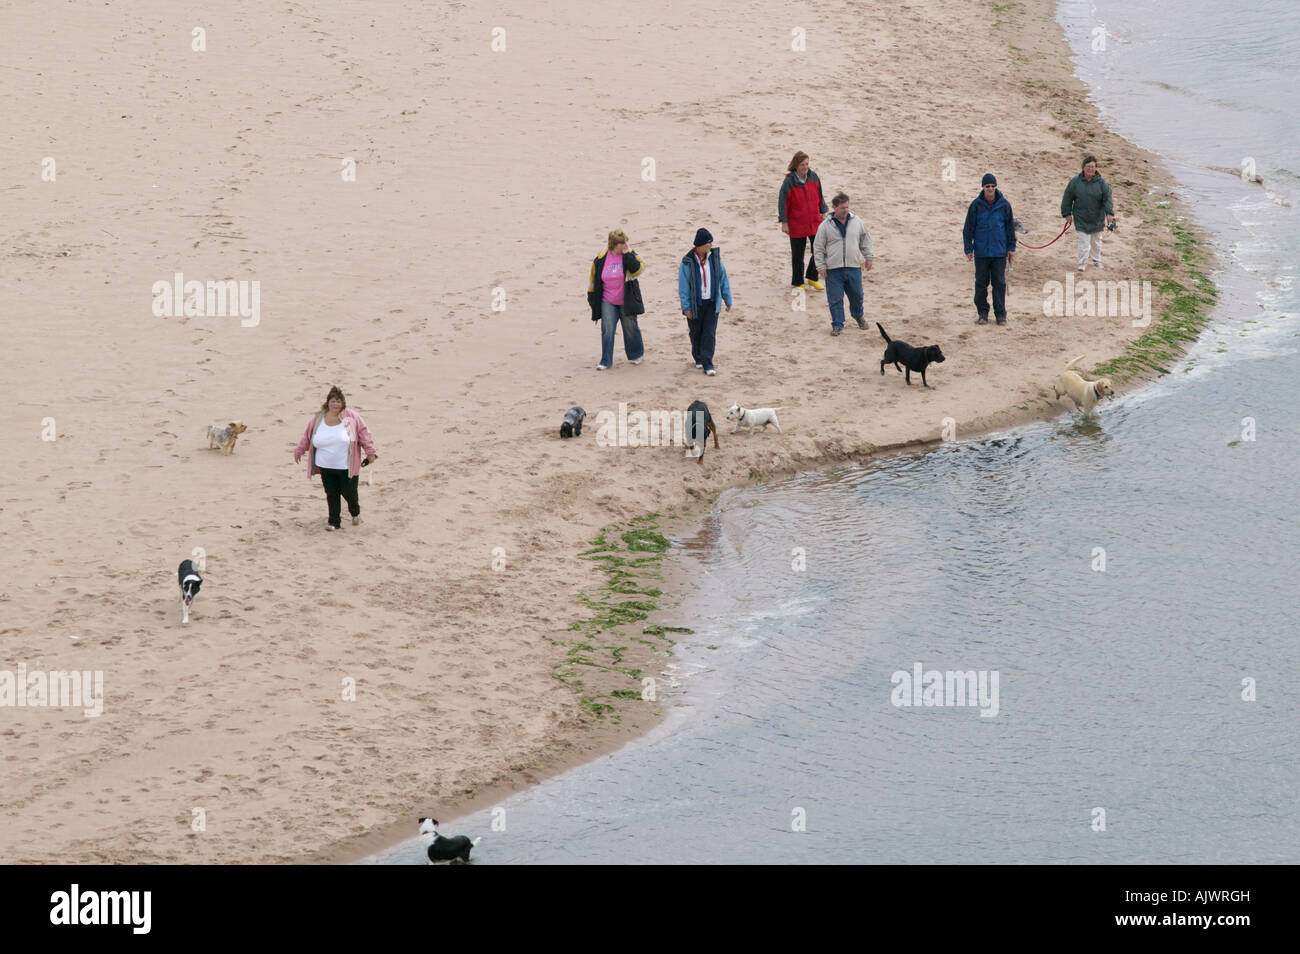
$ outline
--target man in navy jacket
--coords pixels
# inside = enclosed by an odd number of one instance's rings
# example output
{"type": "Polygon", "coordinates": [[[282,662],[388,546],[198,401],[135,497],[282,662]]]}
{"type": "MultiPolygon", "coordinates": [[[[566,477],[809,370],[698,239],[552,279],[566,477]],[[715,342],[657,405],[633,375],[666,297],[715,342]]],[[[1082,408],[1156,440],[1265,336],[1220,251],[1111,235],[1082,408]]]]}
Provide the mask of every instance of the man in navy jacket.
{"type": "Polygon", "coordinates": [[[1007,261],[1014,256],[1016,244],[1013,215],[1011,205],[997,188],[996,179],[991,172],[983,176],[981,193],[969,206],[963,230],[964,249],[967,258],[975,262],[975,284],[974,301],[978,313],[977,324],[987,324],[989,311],[988,288],[991,278],[993,291],[993,310],[998,326],[1006,323],[1005,293],[1006,289],[1005,273],[1007,261]]]}

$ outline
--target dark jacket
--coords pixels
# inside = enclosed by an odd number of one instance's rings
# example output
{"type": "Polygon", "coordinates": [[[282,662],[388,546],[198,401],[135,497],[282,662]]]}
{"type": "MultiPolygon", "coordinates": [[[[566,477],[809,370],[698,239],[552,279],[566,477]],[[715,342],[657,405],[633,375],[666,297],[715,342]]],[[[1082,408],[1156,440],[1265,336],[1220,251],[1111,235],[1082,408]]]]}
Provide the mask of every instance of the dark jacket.
{"type": "MultiPolygon", "coordinates": [[[[630,251],[623,254],[624,278],[624,303],[622,307],[624,316],[634,316],[644,314],[645,310],[638,279],[644,270],[644,263],[635,252],[630,251]]],[[[592,315],[591,321],[598,321],[602,318],[603,284],[602,273],[608,251],[594,258],[589,275],[587,296],[592,315]]]]}
{"type": "Polygon", "coordinates": [[[994,202],[990,204],[980,194],[969,206],[963,229],[964,252],[983,258],[1002,258],[1016,249],[1016,242],[1012,208],[1000,191],[996,189],[994,202]]]}
{"type": "MultiPolygon", "coordinates": [[[[678,286],[681,310],[695,315],[700,298],[699,271],[695,252],[692,248],[684,256],[679,267],[678,286]]],[[[728,275],[720,260],[720,249],[715,247],[710,250],[708,258],[711,279],[710,283],[711,299],[715,305],[715,314],[720,300],[730,308],[732,301],[728,275]]]]}
{"type": "Polygon", "coordinates": [[[794,172],[788,172],[783,181],[778,198],[778,222],[788,222],[788,234],[791,238],[810,237],[815,236],[824,215],[828,210],[822,193],[820,180],[816,173],[810,170],[803,185],[799,183],[794,172]]]}
{"type": "Polygon", "coordinates": [[[1101,175],[1096,175],[1089,181],[1080,173],[1067,184],[1061,203],[1061,217],[1073,215],[1075,231],[1091,234],[1102,231],[1105,226],[1105,216],[1114,214],[1111,188],[1101,175]]]}

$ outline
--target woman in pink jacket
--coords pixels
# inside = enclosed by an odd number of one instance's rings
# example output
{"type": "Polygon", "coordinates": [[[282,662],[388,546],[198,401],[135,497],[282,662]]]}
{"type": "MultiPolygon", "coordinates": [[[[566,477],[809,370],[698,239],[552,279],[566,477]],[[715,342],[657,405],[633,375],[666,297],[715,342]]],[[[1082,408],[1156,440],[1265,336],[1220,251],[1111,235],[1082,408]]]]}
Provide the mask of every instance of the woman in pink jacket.
{"type": "Polygon", "coordinates": [[[340,389],[332,386],[320,411],[314,416],[294,450],[295,464],[307,453],[309,478],[320,472],[328,504],[328,530],[341,529],[340,496],[346,498],[353,525],[360,524],[360,509],[358,499],[358,479],[361,466],[361,448],[366,451],[366,464],[376,460],[377,456],[370,430],[357,412],[346,408],[346,401],[340,389]]]}

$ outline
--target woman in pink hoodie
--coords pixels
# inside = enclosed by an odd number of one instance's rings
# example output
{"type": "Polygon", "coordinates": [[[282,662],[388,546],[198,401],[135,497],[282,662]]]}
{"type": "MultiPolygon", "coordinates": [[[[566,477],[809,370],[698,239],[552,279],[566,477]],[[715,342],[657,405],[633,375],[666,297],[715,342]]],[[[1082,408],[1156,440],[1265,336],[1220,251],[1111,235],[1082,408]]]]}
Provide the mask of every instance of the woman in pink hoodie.
{"type": "Polygon", "coordinates": [[[353,525],[361,523],[358,497],[358,479],[361,467],[361,448],[365,450],[367,463],[377,460],[377,456],[370,430],[357,412],[346,408],[346,401],[340,389],[332,386],[319,413],[314,416],[294,450],[295,464],[307,453],[309,479],[319,472],[325,490],[329,512],[327,530],[341,529],[341,512],[340,497],[346,498],[353,525]]]}

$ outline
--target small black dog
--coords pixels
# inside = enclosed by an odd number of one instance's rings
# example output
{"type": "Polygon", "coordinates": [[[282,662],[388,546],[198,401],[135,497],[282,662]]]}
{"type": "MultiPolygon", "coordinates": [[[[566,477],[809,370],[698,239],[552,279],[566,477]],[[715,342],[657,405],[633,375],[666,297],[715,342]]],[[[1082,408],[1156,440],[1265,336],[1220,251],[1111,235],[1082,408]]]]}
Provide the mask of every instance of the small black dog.
{"type": "Polygon", "coordinates": [[[585,410],[579,406],[574,406],[565,413],[560,430],[560,438],[568,438],[580,436],[583,422],[585,418],[585,410]]]}
{"type": "Polygon", "coordinates": [[[181,562],[178,569],[178,581],[180,586],[183,614],[182,623],[187,624],[189,620],[189,610],[190,604],[199,591],[202,581],[196,566],[192,560],[187,559],[181,562]]]}
{"type": "Polygon", "coordinates": [[[697,456],[697,462],[701,465],[709,434],[713,435],[715,451],[718,447],[717,430],[707,406],[703,401],[695,400],[689,406],[685,413],[684,426],[685,436],[690,447],[686,452],[686,457],[697,456]],[[693,448],[698,448],[698,456],[692,453],[693,448]]]}
{"type": "Polygon", "coordinates": [[[887,344],[880,366],[881,374],[885,375],[885,364],[893,363],[896,369],[905,373],[905,382],[910,385],[910,372],[915,371],[921,374],[924,386],[929,387],[924,374],[929,363],[941,363],[946,360],[939,346],[933,345],[920,348],[914,347],[903,341],[892,341],[878,321],[877,327],[887,344]],[[905,367],[899,367],[900,360],[905,367]]]}
{"type": "Polygon", "coordinates": [[[438,820],[430,818],[420,818],[419,833],[426,848],[427,859],[431,863],[458,860],[464,863],[470,862],[470,852],[482,838],[471,839],[462,835],[446,837],[437,832],[438,820]]]}

